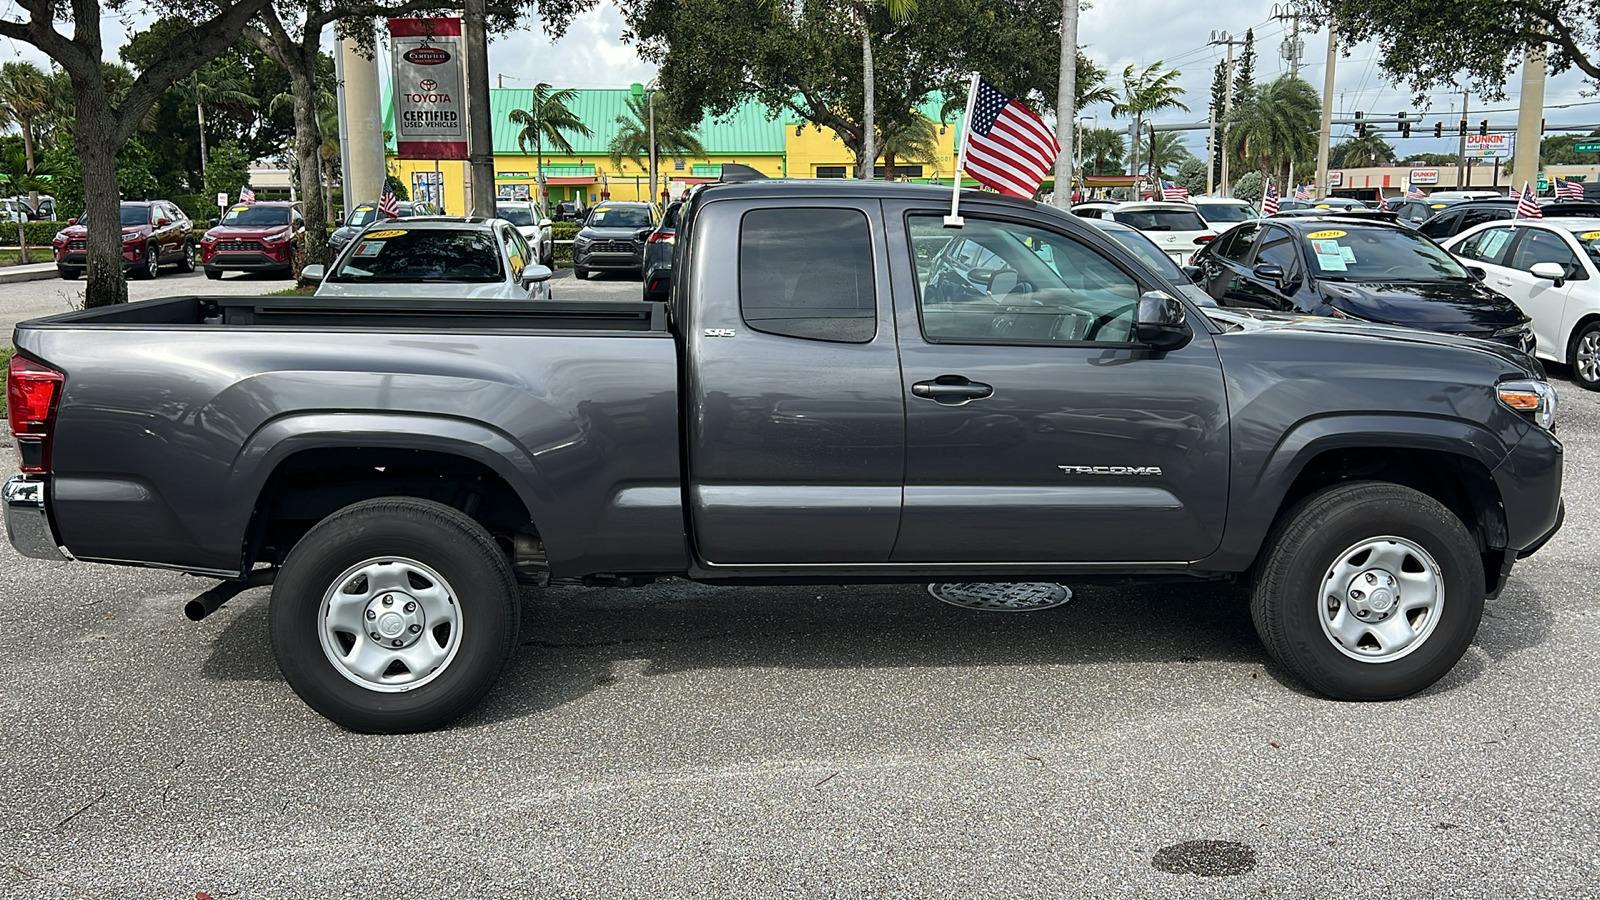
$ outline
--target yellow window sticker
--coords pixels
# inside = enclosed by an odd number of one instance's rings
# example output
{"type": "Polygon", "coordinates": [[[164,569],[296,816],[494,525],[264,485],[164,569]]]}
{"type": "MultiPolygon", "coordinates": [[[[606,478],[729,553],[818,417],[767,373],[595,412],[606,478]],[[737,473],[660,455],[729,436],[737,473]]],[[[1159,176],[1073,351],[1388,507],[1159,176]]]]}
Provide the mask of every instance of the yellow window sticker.
{"type": "Polygon", "coordinates": [[[1324,230],[1308,234],[1307,239],[1316,240],[1334,239],[1346,236],[1347,232],[1339,230],[1324,230]]]}
{"type": "Polygon", "coordinates": [[[1591,231],[1579,235],[1579,239],[1587,241],[1590,240],[1600,239],[1600,231],[1591,231]]]}
{"type": "Polygon", "coordinates": [[[514,270],[519,271],[523,268],[523,260],[520,254],[512,254],[509,258],[510,267],[514,270]]]}
{"type": "Polygon", "coordinates": [[[366,234],[364,237],[370,239],[384,239],[396,237],[406,234],[405,230],[384,230],[366,234]]]}
{"type": "Polygon", "coordinates": [[[1441,209],[1445,208],[1448,204],[1439,203],[1437,204],[1431,204],[1430,207],[1432,209],[1441,209]]]}
{"type": "Polygon", "coordinates": [[[243,205],[239,205],[231,208],[230,212],[242,212],[247,211],[250,207],[243,205]]]}

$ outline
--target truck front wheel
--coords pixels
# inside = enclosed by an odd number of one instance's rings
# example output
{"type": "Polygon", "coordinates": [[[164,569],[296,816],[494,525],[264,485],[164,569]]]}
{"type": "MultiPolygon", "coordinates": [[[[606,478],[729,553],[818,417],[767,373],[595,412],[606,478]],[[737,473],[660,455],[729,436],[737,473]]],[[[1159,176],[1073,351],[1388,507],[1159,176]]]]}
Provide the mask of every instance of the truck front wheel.
{"type": "Polygon", "coordinates": [[[1273,658],[1314,690],[1339,700],[1389,700],[1409,696],[1435,683],[1457,663],[1477,633],[1486,593],[1483,567],[1475,541],[1457,516],[1433,498],[1412,489],[1388,483],[1367,482],[1338,485],[1309,496],[1286,515],[1270,534],[1250,601],[1257,632],[1273,658]]]}
{"type": "Polygon", "coordinates": [[[475,707],[495,682],[516,648],[520,601],[512,568],[492,538],[479,524],[451,506],[405,497],[390,497],[352,504],[322,520],[294,546],[276,580],[269,609],[269,629],[278,666],[295,692],[317,712],[349,730],[371,733],[419,732],[443,726],[475,707]]]}

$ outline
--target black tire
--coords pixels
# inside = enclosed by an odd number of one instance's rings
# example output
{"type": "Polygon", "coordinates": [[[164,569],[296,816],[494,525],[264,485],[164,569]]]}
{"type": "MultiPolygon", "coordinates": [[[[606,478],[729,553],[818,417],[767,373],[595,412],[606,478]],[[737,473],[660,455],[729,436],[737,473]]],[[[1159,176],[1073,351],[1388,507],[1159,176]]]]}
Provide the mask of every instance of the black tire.
{"type": "Polygon", "coordinates": [[[147,244],[143,260],[135,269],[135,274],[142,279],[154,279],[158,276],[159,268],[159,255],[154,247],[147,244]]]}
{"type": "Polygon", "coordinates": [[[58,274],[61,279],[66,280],[76,280],[80,274],[80,269],[69,267],[58,266],[58,274]]]}
{"type": "Polygon", "coordinates": [[[207,266],[204,270],[206,277],[211,280],[219,280],[223,277],[224,271],[207,266]]]}
{"type": "MultiPolygon", "coordinates": [[[[269,630],[278,666],[293,689],[312,709],[349,730],[368,733],[409,733],[439,728],[474,708],[496,681],[516,648],[521,603],[513,569],[485,528],[456,509],[435,502],[406,497],[390,497],[360,502],[339,510],[314,526],[292,549],[276,580],[270,603],[269,630]],[[398,677],[423,679],[413,688],[390,692],[360,684],[335,664],[333,651],[324,651],[324,637],[334,633],[333,616],[325,614],[323,599],[337,597],[339,585],[363,583],[372,603],[391,590],[416,593],[420,590],[413,579],[402,589],[382,588],[349,575],[361,566],[384,565],[384,558],[395,558],[432,569],[442,581],[449,614],[458,616],[453,654],[425,673],[398,677]]],[[[383,643],[345,635],[345,653],[352,653],[357,639],[372,653],[398,656],[383,643]]],[[[422,628],[418,646],[437,635],[435,624],[422,628]]],[[[427,604],[418,593],[417,606],[427,604]]]]}
{"type": "Polygon", "coordinates": [[[589,272],[586,268],[576,267],[574,269],[574,275],[577,280],[585,280],[588,278],[589,272]]]}
{"type": "Polygon", "coordinates": [[[1572,369],[1572,376],[1575,383],[1588,390],[1600,391],[1600,320],[1593,320],[1576,330],[1569,341],[1567,360],[1572,369]]]}
{"type": "Polygon", "coordinates": [[[182,249],[182,257],[178,263],[179,272],[187,273],[191,273],[195,271],[196,267],[196,250],[195,246],[191,240],[185,240],[182,249]]]}
{"type": "MultiPolygon", "coordinates": [[[[1269,535],[1252,592],[1251,611],[1258,635],[1273,658],[1313,690],[1339,700],[1369,701],[1399,699],[1429,687],[1448,672],[1467,650],[1477,632],[1486,595],[1484,566],[1474,539],[1456,515],[1431,497],[1409,488],[1383,482],[1358,482],[1331,487],[1306,498],[1283,517],[1269,535]],[[1353,659],[1325,629],[1321,616],[1332,618],[1344,595],[1327,582],[1351,570],[1340,562],[1361,556],[1342,556],[1369,540],[1392,537],[1414,544],[1432,558],[1441,603],[1421,621],[1410,620],[1413,632],[1420,635],[1403,654],[1375,659],[1353,659]]],[[[1404,592],[1396,582],[1392,612],[1410,618],[1399,608],[1404,592]]],[[[1405,570],[1426,577],[1429,569],[1405,570]]],[[[1376,541],[1391,547],[1403,547],[1395,541],[1376,541]]],[[[1412,554],[1406,563],[1417,564],[1421,558],[1412,554]]],[[[1368,623],[1349,622],[1359,629],[1368,623]]]]}

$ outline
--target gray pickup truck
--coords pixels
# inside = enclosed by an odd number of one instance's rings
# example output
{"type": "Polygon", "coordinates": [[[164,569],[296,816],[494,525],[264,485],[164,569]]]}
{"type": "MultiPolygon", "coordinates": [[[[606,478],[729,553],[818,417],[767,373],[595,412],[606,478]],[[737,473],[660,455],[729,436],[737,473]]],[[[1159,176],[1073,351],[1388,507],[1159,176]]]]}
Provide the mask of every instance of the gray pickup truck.
{"type": "Polygon", "coordinates": [[[641,584],[668,575],[719,583],[1239,580],[1268,653],[1307,685],[1333,698],[1380,701],[1416,693],[1446,674],[1473,641],[1485,601],[1561,524],[1562,447],[1554,434],[1556,396],[1535,359],[1502,345],[1365,323],[1201,308],[1107,237],[1062,211],[989,194],[965,194],[959,227],[945,225],[947,191],[858,181],[710,185],[683,207],[667,304],[176,298],[60,315],[19,325],[7,388],[23,472],[4,488],[10,539],[27,556],[170,568],[226,580],[189,605],[200,616],[244,586],[272,582],[269,637],[286,680],[314,710],[355,731],[394,732],[436,728],[472,708],[493,685],[518,643],[519,583],[641,584]]]}

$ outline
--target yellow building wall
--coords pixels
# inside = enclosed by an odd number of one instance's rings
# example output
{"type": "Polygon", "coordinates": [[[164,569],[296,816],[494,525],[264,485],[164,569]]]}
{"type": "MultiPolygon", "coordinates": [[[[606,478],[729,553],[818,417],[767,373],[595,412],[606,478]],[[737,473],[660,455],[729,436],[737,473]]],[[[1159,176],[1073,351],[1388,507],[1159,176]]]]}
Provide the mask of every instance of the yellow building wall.
{"type": "MultiPolygon", "coordinates": [[[[786,125],[785,139],[789,178],[816,178],[819,167],[844,167],[848,177],[854,177],[855,156],[830,128],[819,128],[814,125],[791,122],[786,125]]],[[[940,146],[934,165],[922,163],[924,180],[936,177],[947,185],[956,168],[956,129],[947,127],[940,137],[940,146]]],[[[919,164],[897,159],[897,166],[919,164]]],[[[884,161],[880,158],[876,163],[881,166],[884,161]]]]}
{"type": "MultiPolygon", "coordinates": [[[[543,158],[547,167],[591,164],[595,166],[595,183],[583,185],[548,185],[552,202],[576,198],[576,192],[583,191],[585,206],[600,202],[602,191],[608,191],[611,200],[646,200],[649,192],[647,165],[640,167],[627,160],[614,167],[608,157],[547,155],[543,158]]],[[[465,187],[467,163],[460,161],[397,160],[391,157],[388,161],[388,171],[406,183],[410,194],[415,197],[418,173],[432,178],[437,171],[446,214],[459,215],[466,213],[465,187]]],[[[774,155],[717,154],[701,159],[685,158],[682,171],[675,169],[675,156],[658,157],[658,187],[665,190],[674,179],[694,178],[695,165],[738,163],[750,166],[773,178],[786,177],[785,157],[774,155]]],[[[495,157],[496,192],[501,185],[525,184],[533,191],[536,156],[500,154],[495,157]],[[505,173],[527,173],[527,177],[504,178],[505,173]]]]}

